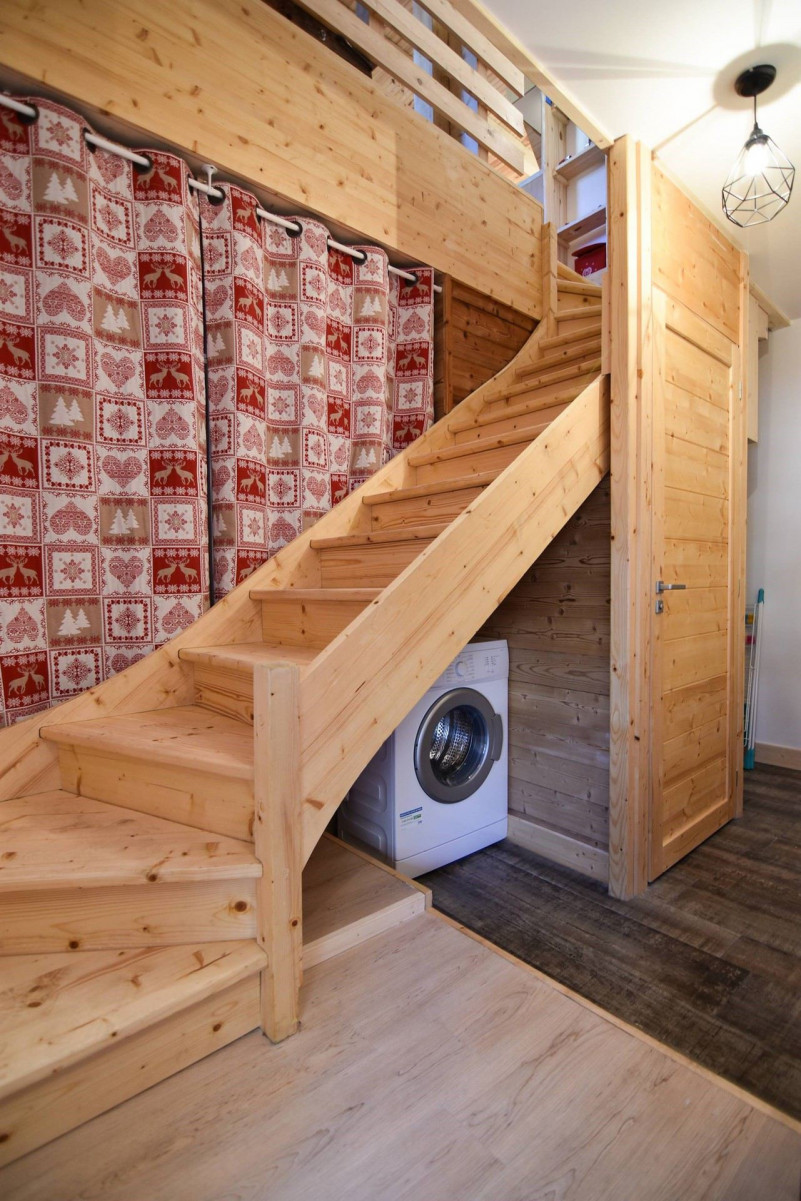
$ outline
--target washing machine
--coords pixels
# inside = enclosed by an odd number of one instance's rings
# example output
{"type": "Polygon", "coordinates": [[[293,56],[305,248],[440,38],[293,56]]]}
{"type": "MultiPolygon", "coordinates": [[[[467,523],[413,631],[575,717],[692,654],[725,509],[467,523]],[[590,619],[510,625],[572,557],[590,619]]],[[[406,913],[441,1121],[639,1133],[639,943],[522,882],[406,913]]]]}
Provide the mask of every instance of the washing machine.
{"type": "Polygon", "coordinates": [[[507,791],[508,648],[505,641],[475,642],[467,645],[389,738],[355,783],[338,812],[338,833],[344,840],[364,847],[408,876],[418,876],[504,838],[507,832],[507,791]]]}

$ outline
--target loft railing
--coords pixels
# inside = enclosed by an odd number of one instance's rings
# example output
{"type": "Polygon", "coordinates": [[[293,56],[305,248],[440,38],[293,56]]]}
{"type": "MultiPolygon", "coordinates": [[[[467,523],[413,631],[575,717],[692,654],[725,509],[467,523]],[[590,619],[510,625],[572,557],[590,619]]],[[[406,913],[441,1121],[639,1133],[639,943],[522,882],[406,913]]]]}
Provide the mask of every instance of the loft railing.
{"type": "MultiPolygon", "coordinates": [[[[340,54],[342,38],[366,61],[374,83],[389,94],[448,132],[490,165],[517,184],[539,168],[524,117],[515,105],[530,86],[523,72],[449,0],[349,0],[298,0],[300,7],[338,36],[340,54]]],[[[287,15],[291,0],[266,0],[287,15]]]]}

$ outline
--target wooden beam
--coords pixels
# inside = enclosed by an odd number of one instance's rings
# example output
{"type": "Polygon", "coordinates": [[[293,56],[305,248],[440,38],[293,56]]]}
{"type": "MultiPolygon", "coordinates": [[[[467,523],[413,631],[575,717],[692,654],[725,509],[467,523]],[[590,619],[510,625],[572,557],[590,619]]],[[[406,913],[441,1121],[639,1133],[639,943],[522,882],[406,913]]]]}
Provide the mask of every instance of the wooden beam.
{"type": "Polygon", "coordinates": [[[452,0],[453,6],[512,62],[522,71],[528,80],[543,91],[562,111],[572,121],[600,147],[607,148],[613,145],[613,137],[596,119],[583,108],[570,91],[553,76],[518,38],[501,24],[493,14],[478,0],[452,0]]]}
{"type": "Polygon", "coordinates": [[[298,685],[299,671],[296,665],[283,664],[278,666],[258,665],[254,670],[254,765],[255,811],[254,840],[256,855],[263,865],[263,877],[257,884],[257,920],[259,945],[267,952],[268,964],[261,977],[261,1019],[263,1031],[275,1043],[296,1032],[300,1025],[299,999],[302,965],[302,888],[298,685]]]}
{"type": "Polygon", "coordinates": [[[650,719],[649,706],[651,581],[650,576],[651,361],[650,194],[651,157],[628,136],[615,143],[609,157],[610,266],[608,274],[611,355],[611,508],[612,518],[610,730],[610,818],[609,885],[611,895],[625,899],[643,890],[647,884],[647,836],[650,792],[650,719]]]}
{"type": "Polygon", "coordinates": [[[749,302],[749,256],[744,250],[739,254],[740,272],[740,325],[739,346],[733,347],[729,453],[729,628],[728,632],[729,706],[729,794],[733,796],[733,813],[735,817],[742,817],[744,800],[744,771],[743,758],[744,736],[745,670],[744,630],[746,601],[745,584],[747,521],[747,452],[748,355],[750,307],[749,302]]]}
{"type": "Polygon", "coordinates": [[[257,188],[264,203],[281,211],[317,214],[332,225],[337,237],[373,241],[456,278],[533,317],[540,318],[538,249],[541,206],[470,154],[447,133],[411,115],[347,63],[264,4],[241,5],[234,0],[173,0],[167,8],[153,0],[13,0],[0,8],[0,85],[37,92],[37,86],[78,107],[101,132],[139,146],[168,143],[197,167],[204,160],[257,188]]]}
{"type": "Polygon", "coordinates": [[[525,134],[524,120],[520,112],[490,81],[483,77],[446,43],[396,0],[369,0],[368,7],[414,46],[428,57],[434,66],[438,66],[461,84],[490,110],[496,114],[511,130],[522,138],[525,134]]]}
{"type": "Polygon", "coordinates": [[[750,293],[768,316],[768,327],[771,332],[789,326],[791,321],[767,296],[752,280],[749,286],[750,293]]]}
{"type": "MultiPolygon", "coordinates": [[[[525,162],[522,144],[507,137],[473,112],[461,99],[429,75],[398,47],[381,33],[367,25],[337,0],[299,0],[302,6],[361,49],[375,62],[429,103],[440,113],[473,137],[479,143],[523,176],[525,162]]],[[[376,8],[383,18],[385,13],[376,8]]]]}

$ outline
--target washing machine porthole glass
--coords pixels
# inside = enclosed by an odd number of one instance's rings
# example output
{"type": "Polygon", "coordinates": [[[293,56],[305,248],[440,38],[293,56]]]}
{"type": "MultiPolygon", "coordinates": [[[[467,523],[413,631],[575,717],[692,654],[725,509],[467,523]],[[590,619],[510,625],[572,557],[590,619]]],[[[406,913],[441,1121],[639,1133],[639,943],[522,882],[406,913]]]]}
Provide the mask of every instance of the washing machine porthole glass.
{"type": "Polygon", "coordinates": [[[415,744],[414,763],[418,781],[430,798],[445,803],[453,803],[466,799],[482,785],[502,751],[502,721],[485,696],[472,689],[460,688],[443,695],[426,713],[419,728],[415,744]]]}

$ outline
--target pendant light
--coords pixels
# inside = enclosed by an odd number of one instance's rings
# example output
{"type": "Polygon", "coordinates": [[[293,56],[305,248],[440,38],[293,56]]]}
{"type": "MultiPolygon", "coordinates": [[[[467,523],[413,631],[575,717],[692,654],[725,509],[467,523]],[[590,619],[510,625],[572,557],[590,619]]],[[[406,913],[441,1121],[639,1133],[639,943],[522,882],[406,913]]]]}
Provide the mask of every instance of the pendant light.
{"type": "Polygon", "coordinates": [[[792,192],[795,169],[784,154],[757,123],[757,97],[773,83],[777,71],[773,65],[763,64],[744,70],[735,81],[735,89],[738,95],[754,99],[754,127],[722,187],[723,210],[728,219],[740,227],[748,227],[772,220],[788,203],[792,192]]]}

